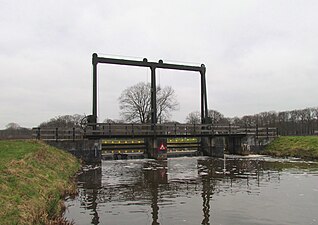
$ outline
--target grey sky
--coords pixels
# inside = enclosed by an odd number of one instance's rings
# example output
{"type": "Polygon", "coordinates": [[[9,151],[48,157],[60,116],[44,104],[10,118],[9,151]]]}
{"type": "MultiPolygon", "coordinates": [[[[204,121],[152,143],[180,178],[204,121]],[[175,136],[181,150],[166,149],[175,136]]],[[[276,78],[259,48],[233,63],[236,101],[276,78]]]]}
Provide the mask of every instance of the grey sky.
{"type": "MultiPolygon", "coordinates": [[[[16,122],[23,126],[32,127],[57,115],[72,114],[91,114],[92,94],[92,76],[91,55],[95,52],[102,56],[139,59],[146,57],[150,60],[157,61],[188,63],[196,65],[205,64],[207,68],[208,96],[209,107],[218,110],[226,116],[239,116],[272,110],[279,111],[317,106],[318,85],[318,0],[257,0],[252,1],[234,0],[230,1],[200,0],[149,1],[144,0],[126,1],[121,0],[111,1],[106,0],[100,1],[46,1],[0,0],[0,128],[11,122],[16,122]]],[[[150,72],[146,69],[105,65],[99,64],[99,117],[101,121],[106,118],[119,119],[118,98],[123,89],[136,83],[150,81],[150,72]]],[[[199,109],[199,75],[195,73],[159,70],[157,82],[162,86],[171,85],[176,91],[180,105],[180,111],[173,113],[172,119],[183,122],[188,113],[199,109]]]]}

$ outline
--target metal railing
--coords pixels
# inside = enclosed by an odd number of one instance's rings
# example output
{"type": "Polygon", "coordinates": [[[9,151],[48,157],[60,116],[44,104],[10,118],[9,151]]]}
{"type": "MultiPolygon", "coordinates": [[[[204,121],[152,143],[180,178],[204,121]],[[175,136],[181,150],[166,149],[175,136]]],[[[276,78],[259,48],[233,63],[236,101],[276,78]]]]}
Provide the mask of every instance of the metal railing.
{"type": "Polygon", "coordinates": [[[272,127],[241,127],[229,125],[227,126],[215,126],[211,124],[133,124],[123,124],[101,123],[95,123],[93,124],[89,124],[86,129],[74,128],[33,128],[33,138],[45,140],[53,140],[57,141],[70,140],[80,140],[86,138],[94,138],[98,139],[103,138],[130,138],[159,136],[166,137],[191,137],[214,136],[243,135],[254,135],[258,138],[273,138],[277,136],[277,129],[272,127]]]}
{"type": "Polygon", "coordinates": [[[33,131],[32,136],[34,139],[38,139],[50,141],[58,141],[71,140],[75,141],[77,140],[81,140],[84,138],[83,134],[84,136],[83,130],[79,128],[41,128],[37,127],[39,128],[33,128],[32,131],[33,131]]]}

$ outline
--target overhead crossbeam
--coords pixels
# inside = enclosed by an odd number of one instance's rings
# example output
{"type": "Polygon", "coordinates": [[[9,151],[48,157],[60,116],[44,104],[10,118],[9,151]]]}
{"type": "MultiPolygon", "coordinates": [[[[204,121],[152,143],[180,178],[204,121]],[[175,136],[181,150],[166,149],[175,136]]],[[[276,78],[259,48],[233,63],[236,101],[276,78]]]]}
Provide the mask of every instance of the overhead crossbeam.
{"type": "Polygon", "coordinates": [[[110,58],[98,57],[96,53],[94,53],[93,56],[93,64],[96,63],[101,63],[112,64],[121,65],[134,66],[143,67],[147,67],[152,68],[150,67],[165,69],[181,70],[188,71],[196,71],[198,72],[205,71],[205,65],[203,64],[200,66],[195,66],[181,65],[175,64],[165,63],[164,64],[162,60],[159,60],[159,62],[150,62],[145,58],[141,61],[131,60],[110,58]]]}
{"type": "Polygon", "coordinates": [[[93,110],[92,114],[93,118],[92,124],[97,122],[97,64],[99,63],[119,65],[132,66],[143,67],[147,67],[151,69],[151,123],[156,125],[157,121],[156,96],[156,75],[155,71],[157,68],[162,69],[167,69],[189,71],[200,72],[201,76],[201,122],[205,124],[208,113],[207,101],[206,80],[205,78],[206,68],[204,64],[201,64],[201,66],[194,66],[184,65],[165,63],[161,60],[158,62],[149,62],[145,57],[142,61],[122,59],[119,59],[100,57],[95,53],[92,55],[93,73],[93,110]]]}

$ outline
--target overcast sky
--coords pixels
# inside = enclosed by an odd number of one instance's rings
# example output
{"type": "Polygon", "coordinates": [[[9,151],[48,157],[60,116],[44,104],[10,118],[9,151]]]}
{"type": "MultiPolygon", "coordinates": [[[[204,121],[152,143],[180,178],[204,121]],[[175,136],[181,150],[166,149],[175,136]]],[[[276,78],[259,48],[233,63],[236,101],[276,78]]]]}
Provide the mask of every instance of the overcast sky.
{"type": "MultiPolygon", "coordinates": [[[[63,1],[0,0],[0,129],[10,122],[15,122],[26,127],[33,127],[57,115],[74,114],[92,114],[92,68],[91,61],[92,53],[96,52],[101,56],[142,60],[145,56],[150,61],[159,61],[195,65],[205,64],[207,68],[207,81],[209,108],[217,110],[229,117],[240,116],[273,110],[280,111],[318,106],[318,0],[256,0],[252,1],[236,0],[191,0],[163,0],[159,1],[141,0],[63,1]]],[[[118,100],[123,89],[139,82],[150,82],[150,73],[147,69],[98,64],[99,86],[99,120],[120,118],[118,100]]],[[[187,72],[160,70],[156,82],[162,86],[170,85],[175,89],[181,110],[174,112],[171,119],[184,122],[187,114],[200,109],[200,77],[197,73],[187,72]]]]}

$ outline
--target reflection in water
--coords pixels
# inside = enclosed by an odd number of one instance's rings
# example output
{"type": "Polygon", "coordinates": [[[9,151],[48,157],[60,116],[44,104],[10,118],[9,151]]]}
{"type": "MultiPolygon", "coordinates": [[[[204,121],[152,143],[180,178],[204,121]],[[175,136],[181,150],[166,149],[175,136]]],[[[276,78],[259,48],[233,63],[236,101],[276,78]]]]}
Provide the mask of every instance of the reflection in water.
{"type": "MultiPolygon", "coordinates": [[[[279,214],[275,215],[269,208],[261,208],[265,205],[277,207],[270,202],[278,199],[270,199],[276,194],[276,190],[284,188],[284,192],[281,191],[281,201],[286,200],[286,192],[293,204],[300,202],[295,194],[298,190],[293,189],[293,184],[300,179],[298,175],[304,174],[311,179],[302,180],[302,189],[311,192],[303,194],[314,195],[307,199],[306,204],[315,204],[318,199],[318,190],[310,187],[318,180],[316,163],[292,162],[262,157],[252,158],[229,156],[226,161],[226,170],[224,170],[224,160],[220,159],[200,157],[188,158],[173,158],[166,161],[144,160],[133,160],[103,161],[101,167],[92,166],[85,168],[83,172],[78,178],[78,185],[79,195],[74,199],[67,199],[68,209],[65,214],[68,219],[74,220],[76,224],[150,224],[154,225],[163,224],[238,224],[298,224],[296,223],[287,223],[279,214]]],[[[305,216],[313,217],[312,222],[317,218],[307,210],[305,216]]],[[[290,220],[303,222],[304,218],[290,218],[290,220]]],[[[306,207],[306,205],[299,205],[296,207],[306,207]]]]}
{"type": "Polygon", "coordinates": [[[145,180],[149,185],[150,190],[151,194],[151,198],[152,218],[152,225],[159,225],[158,218],[159,207],[158,204],[158,192],[159,184],[166,184],[168,183],[167,172],[167,161],[158,161],[155,163],[145,163],[144,166],[144,174],[145,180]]]}
{"type": "Polygon", "coordinates": [[[213,185],[211,188],[211,180],[206,178],[205,176],[202,180],[203,190],[202,190],[203,208],[203,219],[201,224],[206,225],[211,224],[209,223],[210,215],[210,198],[212,197],[213,193],[213,185]]]}
{"type": "Polygon", "coordinates": [[[84,168],[84,172],[79,175],[78,178],[79,191],[79,196],[81,199],[81,206],[85,209],[91,212],[92,218],[91,224],[92,224],[96,225],[100,223],[97,208],[98,191],[102,186],[101,182],[102,176],[102,170],[100,165],[96,165],[90,166],[92,165],[89,166],[84,168]]]}

